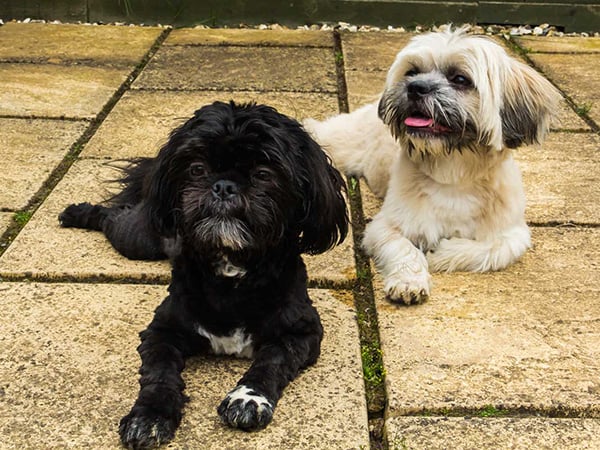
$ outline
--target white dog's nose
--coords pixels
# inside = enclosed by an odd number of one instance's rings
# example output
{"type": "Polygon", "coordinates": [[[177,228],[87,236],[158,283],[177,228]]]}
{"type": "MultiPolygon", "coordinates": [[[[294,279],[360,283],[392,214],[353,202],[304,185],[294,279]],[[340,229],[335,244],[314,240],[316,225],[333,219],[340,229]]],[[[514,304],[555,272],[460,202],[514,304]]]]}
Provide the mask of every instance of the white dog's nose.
{"type": "Polygon", "coordinates": [[[413,99],[425,96],[434,90],[435,86],[431,83],[427,81],[421,80],[416,80],[409,83],[407,87],[408,96],[413,99]]]}

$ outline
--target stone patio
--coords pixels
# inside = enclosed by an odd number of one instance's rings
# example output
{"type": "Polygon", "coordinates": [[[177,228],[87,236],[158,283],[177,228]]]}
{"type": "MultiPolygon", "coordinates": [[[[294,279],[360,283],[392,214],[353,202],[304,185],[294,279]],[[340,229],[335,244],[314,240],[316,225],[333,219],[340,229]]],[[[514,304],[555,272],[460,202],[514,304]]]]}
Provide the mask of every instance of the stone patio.
{"type": "MultiPolygon", "coordinates": [[[[409,33],[341,33],[339,48],[332,32],[99,26],[8,23],[0,27],[0,140],[6,160],[0,179],[0,234],[5,232],[0,247],[0,445],[1,449],[76,448],[119,448],[117,422],[129,409],[137,390],[138,332],[145,327],[165,293],[169,278],[168,263],[130,261],[117,254],[100,233],[58,227],[57,214],[71,202],[99,201],[111,192],[119,159],[156,154],[172,129],[205,103],[230,99],[266,103],[297,119],[335,115],[346,100],[351,110],[377,98],[394,55],[413,36],[409,33]],[[336,70],[342,54],[346,90],[336,70]],[[14,223],[14,214],[31,217],[24,226],[14,223]],[[65,168],[58,181],[48,179],[58,166],[65,168]]],[[[360,217],[371,218],[381,204],[363,183],[348,195],[354,211],[354,231],[343,245],[324,255],[307,258],[311,292],[326,329],[321,358],[286,389],[271,424],[264,432],[246,433],[228,429],[219,422],[215,407],[248,366],[248,361],[225,358],[191,359],[184,373],[190,401],[181,427],[169,448],[254,449],[470,449],[477,448],[600,449],[600,135],[600,41],[596,38],[517,38],[513,42],[523,50],[523,56],[564,93],[559,119],[546,144],[516,150],[528,195],[527,219],[532,228],[533,247],[520,262],[501,272],[482,274],[435,274],[431,300],[420,306],[398,307],[383,300],[379,275],[367,280],[363,268],[357,271],[354,237],[360,239],[360,217]],[[368,409],[362,366],[367,336],[378,333],[385,372],[385,409],[368,409]],[[364,323],[354,303],[359,294],[370,300],[378,322],[364,323]]]]}

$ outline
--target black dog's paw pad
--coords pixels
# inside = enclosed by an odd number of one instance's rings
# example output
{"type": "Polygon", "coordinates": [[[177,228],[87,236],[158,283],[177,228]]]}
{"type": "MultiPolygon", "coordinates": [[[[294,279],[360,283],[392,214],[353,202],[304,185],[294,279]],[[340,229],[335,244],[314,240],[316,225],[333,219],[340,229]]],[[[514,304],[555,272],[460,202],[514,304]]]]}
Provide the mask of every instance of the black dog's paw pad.
{"type": "Polygon", "coordinates": [[[239,385],[227,395],[220,405],[217,410],[223,422],[232,427],[239,428],[247,431],[261,429],[267,426],[272,420],[274,406],[267,398],[259,394],[255,391],[243,385],[239,385]]]}
{"type": "Polygon", "coordinates": [[[148,449],[157,447],[172,440],[175,433],[175,426],[173,421],[159,417],[148,417],[129,414],[120,421],[119,432],[122,443],[127,447],[131,449],[148,449]]]}
{"type": "Polygon", "coordinates": [[[85,223],[86,218],[93,206],[89,203],[80,203],[78,204],[72,204],[67,207],[63,212],[59,214],[58,218],[59,222],[62,227],[80,227],[85,223]]]}

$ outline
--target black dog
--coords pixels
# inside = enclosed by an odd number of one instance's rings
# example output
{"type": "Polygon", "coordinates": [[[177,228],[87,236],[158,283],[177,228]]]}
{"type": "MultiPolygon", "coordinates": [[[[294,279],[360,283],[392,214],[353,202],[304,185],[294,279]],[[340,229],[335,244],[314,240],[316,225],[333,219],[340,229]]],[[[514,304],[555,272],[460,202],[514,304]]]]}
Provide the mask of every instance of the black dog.
{"type": "Polygon", "coordinates": [[[72,204],[58,217],[62,226],[102,230],[119,253],[133,259],[156,259],[172,257],[172,279],[168,295],[155,312],[154,319],[140,337],[141,374],[139,395],[130,413],[121,420],[119,430],[122,442],[131,448],[147,448],[170,441],[180,423],[186,398],[181,374],[187,357],[204,352],[254,357],[253,364],[217,408],[221,419],[228,425],[246,430],[263,429],[271,420],[276,405],[286,385],[318,358],[322,333],[321,321],[307,293],[307,271],[300,255],[321,253],[344,240],[347,232],[347,214],[343,194],[345,183],[321,148],[297,122],[266,106],[217,103],[200,108],[189,121],[177,128],[155,158],[137,159],[126,171],[123,190],[104,205],[72,204]]]}

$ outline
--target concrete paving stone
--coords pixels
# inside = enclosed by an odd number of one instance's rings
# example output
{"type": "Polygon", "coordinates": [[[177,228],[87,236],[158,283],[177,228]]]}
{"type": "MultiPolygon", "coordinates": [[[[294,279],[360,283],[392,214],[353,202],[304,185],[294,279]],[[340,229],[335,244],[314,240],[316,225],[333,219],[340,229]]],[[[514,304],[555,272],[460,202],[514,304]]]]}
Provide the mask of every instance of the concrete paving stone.
{"type": "Polygon", "coordinates": [[[217,29],[205,29],[183,28],[173,30],[165,41],[163,45],[207,45],[218,46],[222,45],[237,46],[275,46],[298,47],[333,47],[333,33],[325,31],[283,30],[228,29],[221,28],[217,29]]]}
{"type": "Polygon", "coordinates": [[[593,133],[551,133],[545,143],[540,147],[530,147],[519,149],[514,153],[522,172],[527,200],[526,219],[530,222],[540,223],[549,222],[600,223],[600,186],[598,182],[598,174],[600,174],[600,137],[593,133]]]}
{"type": "Polygon", "coordinates": [[[155,27],[132,27],[104,25],[98,26],[63,24],[59,25],[53,24],[31,23],[27,24],[9,22],[0,28],[0,60],[12,60],[38,62],[46,62],[56,64],[76,61],[80,63],[109,65],[127,65],[133,67],[139,63],[161,33],[163,29],[155,27]]]}
{"type": "Polygon", "coordinates": [[[556,53],[600,53],[600,38],[594,37],[571,37],[567,36],[559,37],[549,37],[521,36],[513,38],[520,47],[529,52],[556,53]]]}
{"type": "Polygon", "coordinates": [[[12,220],[14,213],[2,212],[0,212],[0,236],[5,232],[12,223],[12,220]]]}
{"type": "Polygon", "coordinates": [[[389,406],[388,417],[434,411],[480,409],[490,405],[515,411],[529,411],[534,414],[553,415],[568,413],[580,417],[600,418],[598,395],[600,391],[600,314],[598,272],[600,265],[600,231],[596,228],[533,228],[533,246],[519,262],[500,272],[480,274],[461,273],[435,274],[433,291],[429,301],[420,306],[400,307],[383,300],[380,276],[376,277],[376,296],[389,406]]]}
{"type": "Polygon", "coordinates": [[[575,102],[577,106],[586,111],[588,115],[596,124],[600,124],[600,73],[598,69],[600,65],[600,53],[596,54],[543,54],[533,53],[529,55],[532,60],[543,72],[549,78],[575,102]]]}
{"type": "Polygon", "coordinates": [[[334,54],[330,48],[257,47],[165,46],[158,51],[137,80],[133,84],[133,88],[184,90],[196,89],[205,90],[297,91],[304,92],[336,93],[337,89],[334,54]]]}
{"type": "Polygon", "coordinates": [[[347,94],[350,113],[355,110],[364,105],[378,101],[384,88],[387,74],[387,71],[374,71],[370,72],[362,71],[347,71],[345,74],[347,89],[347,94]]]}
{"type": "Polygon", "coordinates": [[[344,67],[346,71],[387,71],[394,61],[397,54],[415,34],[392,32],[354,33],[348,32],[341,33],[342,45],[344,56],[344,67]]]}
{"type": "Polygon", "coordinates": [[[600,420],[590,419],[524,418],[492,418],[398,417],[386,421],[390,450],[410,449],[415,450],[445,449],[462,450],[482,449],[545,450],[594,450],[600,448],[600,420]]]}
{"type": "MultiPolygon", "coordinates": [[[[3,333],[0,357],[0,386],[3,400],[0,404],[0,428],[2,432],[2,449],[71,448],[120,448],[117,432],[119,419],[128,412],[137,394],[139,358],[135,349],[139,342],[137,334],[151,319],[153,310],[167,293],[165,287],[142,285],[2,283],[0,287],[3,312],[0,322],[3,333]]],[[[184,372],[187,394],[192,398],[187,405],[181,426],[170,448],[236,449],[346,449],[369,448],[368,427],[357,331],[353,308],[347,304],[349,293],[311,289],[310,294],[320,312],[325,331],[320,360],[289,385],[279,403],[272,423],[263,432],[247,433],[229,429],[220,423],[216,408],[228,390],[232,388],[250,364],[249,360],[211,357],[190,359],[184,372]]]]}
{"type": "Polygon", "coordinates": [[[53,117],[62,117],[84,119],[94,118],[129,75],[130,70],[112,68],[72,66],[0,63],[0,114],[7,115],[53,117]]]}
{"type": "Polygon", "coordinates": [[[154,156],[162,145],[167,141],[170,131],[193,115],[193,112],[202,106],[218,100],[227,102],[233,99],[238,102],[254,101],[272,106],[282,113],[300,120],[307,117],[325,118],[338,112],[337,96],[333,94],[305,93],[213,92],[200,91],[186,92],[133,90],[124,95],[81,153],[81,157],[108,158],[127,158],[143,156],[154,156]]]}
{"type": "Polygon", "coordinates": [[[0,208],[11,210],[18,210],[24,208],[33,195],[40,189],[50,173],[60,162],[73,144],[81,135],[89,124],[84,121],[63,121],[32,119],[12,119],[0,118],[0,149],[2,147],[4,167],[0,176],[0,208]]]}
{"type": "MultiPolygon", "coordinates": [[[[95,160],[81,160],[76,162],[0,259],[0,276],[26,276],[32,278],[54,279],[67,277],[82,278],[101,276],[118,279],[157,280],[168,282],[170,271],[168,263],[163,261],[155,262],[129,260],[116,252],[101,233],[87,230],[60,228],[57,218],[59,213],[69,204],[87,201],[97,203],[110,196],[110,192],[115,192],[117,185],[108,182],[119,176],[114,163],[95,160]]],[[[305,258],[311,281],[344,284],[351,283],[355,279],[355,275],[352,235],[350,234],[343,244],[324,254],[305,258]]]]}
{"type": "MultiPolygon", "coordinates": [[[[531,223],[567,222],[591,224],[600,222],[600,212],[597,206],[600,202],[600,188],[597,181],[597,175],[600,171],[600,158],[598,151],[600,140],[594,133],[569,133],[555,132],[550,134],[546,142],[541,146],[532,146],[521,148],[515,151],[515,157],[521,169],[527,202],[526,213],[526,220],[531,223]]],[[[361,184],[362,203],[365,217],[372,218],[379,210],[382,202],[374,195],[363,180],[361,184]]]]}

